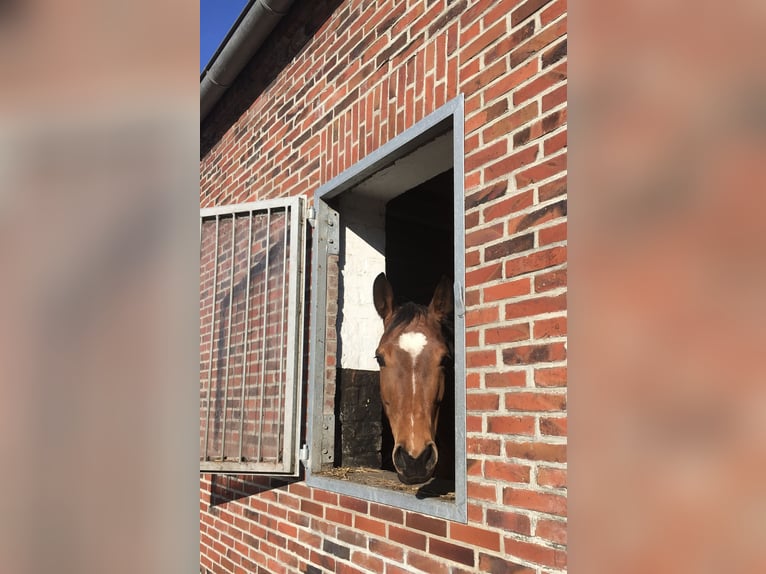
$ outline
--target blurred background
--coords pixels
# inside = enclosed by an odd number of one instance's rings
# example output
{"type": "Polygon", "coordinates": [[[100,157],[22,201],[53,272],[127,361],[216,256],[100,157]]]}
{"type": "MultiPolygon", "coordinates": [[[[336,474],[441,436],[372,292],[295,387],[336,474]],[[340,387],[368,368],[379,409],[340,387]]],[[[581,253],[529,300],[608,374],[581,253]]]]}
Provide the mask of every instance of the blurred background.
{"type": "Polygon", "coordinates": [[[0,481],[0,569],[4,572],[194,572],[198,567],[197,392],[193,384],[198,366],[198,144],[199,20],[197,4],[179,1],[147,2],[15,0],[0,3],[0,294],[0,481]]]}
{"type": "Polygon", "coordinates": [[[766,572],[766,372],[763,349],[766,331],[766,70],[761,43],[766,33],[766,3],[747,0],[728,2],[587,2],[571,5],[569,109],[570,126],[569,223],[569,410],[569,521],[570,567],[572,572],[766,572]]]}

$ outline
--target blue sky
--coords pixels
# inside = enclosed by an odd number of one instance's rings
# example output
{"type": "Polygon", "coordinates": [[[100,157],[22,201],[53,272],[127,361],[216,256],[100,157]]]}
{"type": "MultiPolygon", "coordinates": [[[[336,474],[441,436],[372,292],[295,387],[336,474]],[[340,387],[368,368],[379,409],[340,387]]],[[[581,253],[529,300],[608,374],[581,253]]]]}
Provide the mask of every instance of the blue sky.
{"type": "Polygon", "coordinates": [[[200,0],[200,73],[204,68],[243,9],[248,4],[248,0],[200,0]]]}

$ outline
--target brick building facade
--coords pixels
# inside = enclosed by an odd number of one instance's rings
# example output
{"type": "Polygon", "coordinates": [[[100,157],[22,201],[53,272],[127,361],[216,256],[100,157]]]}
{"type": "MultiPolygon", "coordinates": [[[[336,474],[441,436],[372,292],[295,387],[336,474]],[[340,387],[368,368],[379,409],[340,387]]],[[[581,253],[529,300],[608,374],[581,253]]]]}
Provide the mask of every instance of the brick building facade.
{"type": "MultiPolygon", "coordinates": [[[[301,477],[200,473],[201,573],[372,572],[390,574],[410,572],[506,572],[553,573],[566,571],[566,445],[567,103],[566,0],[345,0],[295,1],[286,13],[201,124],[200,204],[203,208],[297,196],[305,196],[308,208],[317,190],[449,102],[461,97],[464,120],[463,160],[464,222],[466,521],[445,518],[307,485],[301,477]]],[[[311,292],[304,299],[306,323],[310,320],[311,292]]],[[[313,353],[308,340],[302,355],[307,362],[313,353]]],[[[309,423],[300,409],[302,435],[309,423]]]]}

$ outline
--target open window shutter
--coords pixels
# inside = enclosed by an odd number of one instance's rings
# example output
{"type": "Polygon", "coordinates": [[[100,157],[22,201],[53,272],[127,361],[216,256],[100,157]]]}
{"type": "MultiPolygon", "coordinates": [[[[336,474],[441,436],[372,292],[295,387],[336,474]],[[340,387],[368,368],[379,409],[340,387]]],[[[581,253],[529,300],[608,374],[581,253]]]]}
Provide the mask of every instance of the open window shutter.
{"type": "Polygon", "coordinates": [[[299,470],[298,455],[301,364],[301,337],[304,234],[303,198],[294,197],[200,210],[200,471],[297,475],[299,470]]]}

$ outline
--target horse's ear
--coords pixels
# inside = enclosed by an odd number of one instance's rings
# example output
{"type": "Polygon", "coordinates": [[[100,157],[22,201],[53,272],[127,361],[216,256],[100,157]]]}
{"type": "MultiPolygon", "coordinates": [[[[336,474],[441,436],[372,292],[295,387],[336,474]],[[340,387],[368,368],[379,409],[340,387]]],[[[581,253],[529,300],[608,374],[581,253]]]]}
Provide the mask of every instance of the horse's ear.
{"type": "Polygon", "coordinates": [[[447,277],[443,275],[440,281],[436,288],[428,309],[429,313],[439,320],[443,320],[452,312],[453,306],[453,282],[447,277]]]}
{"type": "Polygon", "coordinates": [[[393,311],[393,290],[384,273],[380,273],[376,278],[373,285],[373,299],[376,311],[386,324],[389,320],[393,311]]]}

